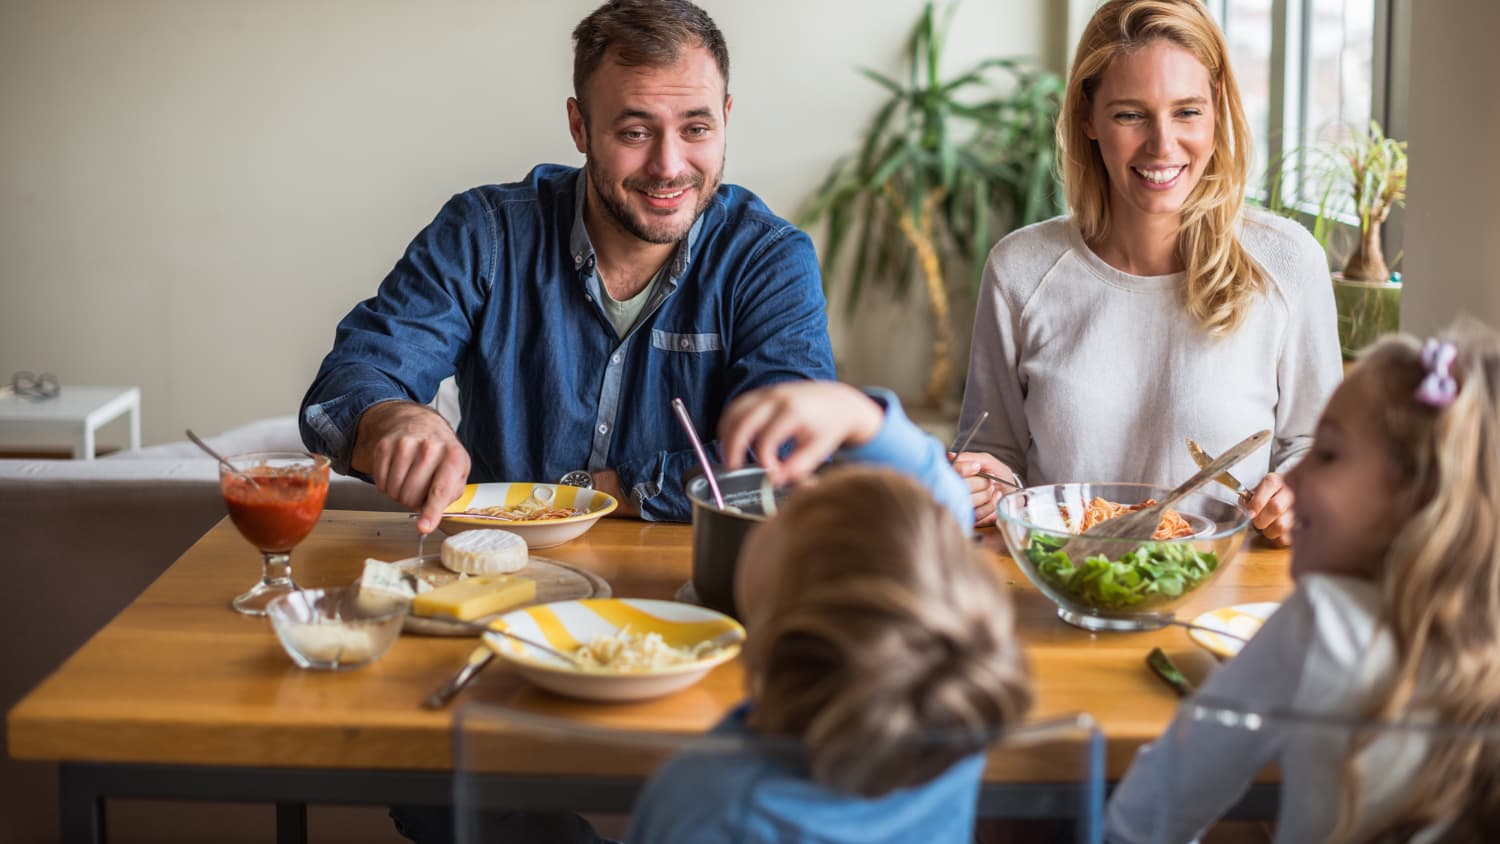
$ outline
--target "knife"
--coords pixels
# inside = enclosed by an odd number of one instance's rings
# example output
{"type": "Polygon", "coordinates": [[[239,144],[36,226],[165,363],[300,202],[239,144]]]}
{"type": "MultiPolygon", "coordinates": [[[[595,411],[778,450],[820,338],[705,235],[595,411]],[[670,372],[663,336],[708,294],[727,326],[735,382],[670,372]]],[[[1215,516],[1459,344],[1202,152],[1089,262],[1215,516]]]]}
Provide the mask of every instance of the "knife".
{"type": "Polygon", "coordinates": [[[441,709],[476,676],[486,666],[494,659],[495,652],[486,645],[481,644],[472,651],[465,663],[453,676],[423,702],[423,706],[430,709],[441,709]]]}
{"type": "MultiPolygon", "coordinates": [[[[1250,497],[1251,493],[1242,483],[1229,472],[1226,471],[1214,477],[1215,481],[1232,490],[1243,499],[1250,497]]],[[[1214,459],[1207,452],[1192,439],[1188,437],[1186,441],[1189,452],[1196,465],[1201,469],[1210,464],[1214,459]]]]}

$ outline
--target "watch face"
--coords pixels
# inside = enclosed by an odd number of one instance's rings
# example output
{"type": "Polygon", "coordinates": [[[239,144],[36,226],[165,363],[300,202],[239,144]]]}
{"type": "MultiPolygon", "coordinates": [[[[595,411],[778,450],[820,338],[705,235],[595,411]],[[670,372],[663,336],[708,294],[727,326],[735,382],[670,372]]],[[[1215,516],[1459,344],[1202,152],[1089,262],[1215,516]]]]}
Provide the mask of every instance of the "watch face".
{"type": "Polygon", "coordinates": [[[593,484],[593,479],[589,472],[582,470],[575,470],[567,473],[560,479],[559,484],[585,488],[592,488],[593,484]]]}

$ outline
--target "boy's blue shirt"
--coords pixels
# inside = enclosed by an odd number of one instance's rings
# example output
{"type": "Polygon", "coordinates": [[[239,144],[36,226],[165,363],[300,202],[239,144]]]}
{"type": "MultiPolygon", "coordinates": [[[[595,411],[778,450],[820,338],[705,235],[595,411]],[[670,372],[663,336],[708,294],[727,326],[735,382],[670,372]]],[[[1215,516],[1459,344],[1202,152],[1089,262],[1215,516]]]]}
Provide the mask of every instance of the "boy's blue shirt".
{"type": "Polygon", "coordinates": [[[626,844],[660,844],[734,842],[754,844],[970,844],[984,757],[980,753],[958,761],[935,779],[920,786],[898,790],[878,798],[863,798],[834,792],[813,782],[803,768],[781,752],[758,750],[756,734],[745,725],[749,704],[732,711],[711,733],[702,750],[688,749],[670,759],[651,777],[633,811],[626,844]]]}

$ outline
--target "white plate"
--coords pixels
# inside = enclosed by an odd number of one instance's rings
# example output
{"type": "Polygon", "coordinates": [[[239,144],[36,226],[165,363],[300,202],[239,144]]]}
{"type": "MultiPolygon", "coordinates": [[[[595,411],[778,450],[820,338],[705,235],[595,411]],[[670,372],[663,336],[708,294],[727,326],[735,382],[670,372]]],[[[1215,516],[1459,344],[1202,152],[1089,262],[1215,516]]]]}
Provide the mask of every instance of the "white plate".
{"type": "Polygon", "coordinates": [[[448,506],[439,524],[440,529],[449,534],[475,529],[504,529],[520,535],[531,549],[549,548],[576,538],[617,507],[617,502],[611,495],[595,490],[558,484],[513,482],[472,484],[466,486],[462,495],[448,506]],[[538,520],[507,520],[467,517],[461,515],[465,510],[496,506],[516,507],[534,496],[550,505],[584,511],[579,515],[560,519],[538,520]]]}
{"type": "MultiPolygon", "coordinates": [[[[706,608],[669,601],[642,599],[605,598],[557,602],[515,610],[500,617],[499,621],[508,631],[569,654],[598,635],[611,635],[628,625],[634,633],[658,632],[669,646],[688,647],[735,630],[742,638],[745,632],[739,623],[728,616],[706,608]]],[[[625,701],[655,698],[695,684],[715,666],[734,658],[741,648],[736,643],[693,662],[645,672],[581,671],[544,652],[495,633],[483,636],[490,648],[536,685],[566,696],[601,701],[625,701]]]]}
{"type": "Polygon", "coordinates": [[[1221,659],[1228,659],[1238,654],[1247,640],[1254,636],[1266,620],[1280,605],[1276,602],[1257,602],[1230,606],[1206,612],[1193,619],[1192,624],[1209,630],[1189,629],[1188,634],[1191,639],[1221,659]],[[1220,635],[1221,632],[1231,634],[1228,636],[1220,635]]]}

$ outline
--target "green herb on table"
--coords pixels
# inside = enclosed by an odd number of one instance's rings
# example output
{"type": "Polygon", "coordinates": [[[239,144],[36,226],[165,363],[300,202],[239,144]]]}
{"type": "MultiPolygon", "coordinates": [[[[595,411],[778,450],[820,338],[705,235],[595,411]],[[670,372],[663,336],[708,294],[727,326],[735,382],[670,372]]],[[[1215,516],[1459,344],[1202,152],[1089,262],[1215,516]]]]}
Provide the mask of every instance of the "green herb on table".
{"type": "Polygon", "coordinates": [[[1061,549],[1068,542],[1065,536],[1033,535],[1025,554],[1047,582],[1081,603],[1096,609],[1113,610],[1128,609],[1152,599],[1173,599],[1189,591],[1208,577],[1218,567],[1219,559],[1213,551],[1200,551],[1186,543],[1151,542],[1142,544],[1116,561],[1101,555],[1090,556],[1076,566],[1061,549]]]}

